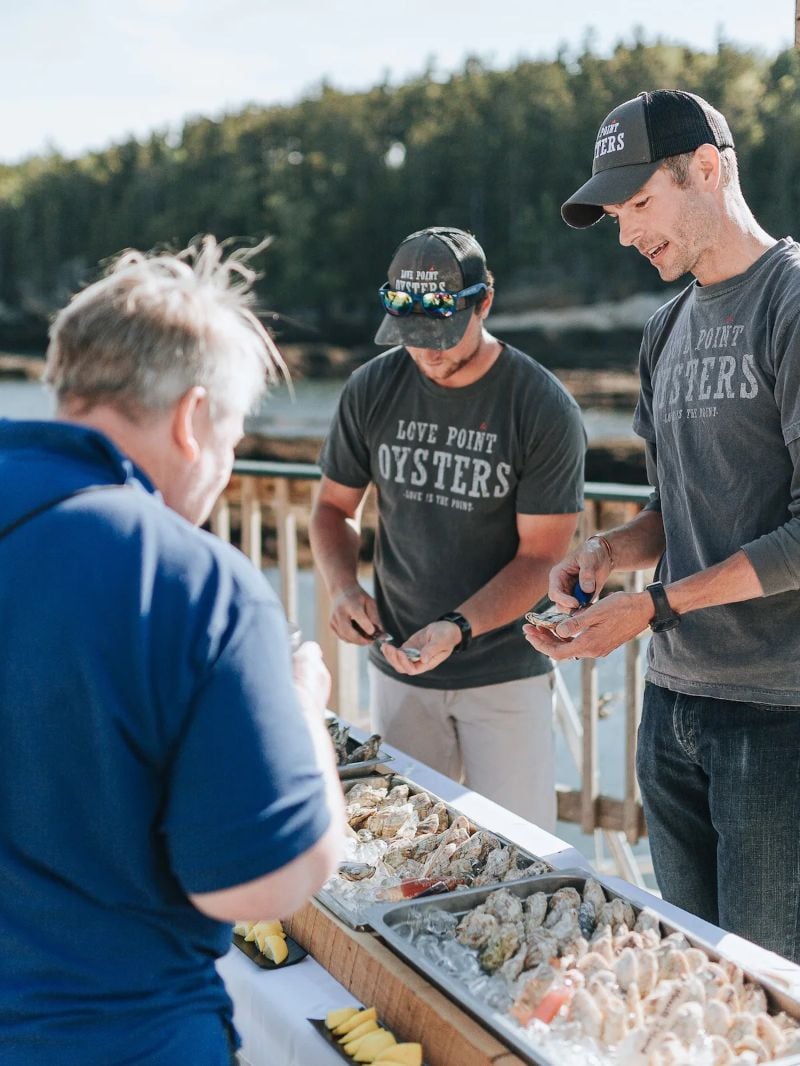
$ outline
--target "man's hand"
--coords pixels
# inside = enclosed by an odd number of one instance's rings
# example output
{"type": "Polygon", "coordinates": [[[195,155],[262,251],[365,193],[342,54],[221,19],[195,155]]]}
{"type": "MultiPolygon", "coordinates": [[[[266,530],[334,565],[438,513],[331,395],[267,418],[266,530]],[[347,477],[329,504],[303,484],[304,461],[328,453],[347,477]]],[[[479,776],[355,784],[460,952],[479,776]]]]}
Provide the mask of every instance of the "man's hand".
{"type": "Polygon", "coordinates": [[[654,614],[653,603],[648,593],[622,593],[613,594],[587,608],[575,612],[570,619],[559,624],[553,632],[528,624],[523,626],[524,637],[533,647],[557,661],[581,658],[601,658],[641,633],[648,625],[654,614]]]}
{"type": "Polygon", "coordinates": [[[333,598],[330,620],[331,627],[338,637],[347,642],[362,645],[368,645],[377,637],[384,633],[374,598],[368,595],[360,585],[354,583],[341,591],[333,598]]]}
{"type": "Polygon", "coordinates": [[[331,688],[331,676],[324,663],[320,646],[314,642],[307,641],[302,643],[292,654],[292,664],[295,686],[303,708],[307,715],[321,718],[327,706],[331,688]]]}
{"type": "Polygon", "coordinates": [[[382,653],[391,666],[399,673],[414,676],[427,672],[446,660],[461,641],[462,635],[459,627],[452,622],[436,620],[410,636],[403,646],[417,649],[420,653],[420,661],[412,661],[405,654],[402,649],[389,643],[382,644],[382,653]]]}
{"type": "Polygon", "coordinates": [[[580,605],[573,593],[576,583],[593,599],[600,593],[612,569],[612,561],[605,541],[598,538],[589,538],[576,550],[555,566],[550,573],[548,594],[551,600],[564,610],[573,610],[580,605]]]}

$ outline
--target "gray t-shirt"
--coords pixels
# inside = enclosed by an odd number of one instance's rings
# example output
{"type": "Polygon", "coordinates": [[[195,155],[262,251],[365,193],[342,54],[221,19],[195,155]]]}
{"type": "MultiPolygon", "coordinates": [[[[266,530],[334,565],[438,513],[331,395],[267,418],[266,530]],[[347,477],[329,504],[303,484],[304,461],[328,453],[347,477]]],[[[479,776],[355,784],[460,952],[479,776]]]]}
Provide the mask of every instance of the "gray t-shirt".
{"type": "MultiPolygon", "coordinates": [[[[350,487],[376,486],[379,520],[375,552],[375,584],[378,609],[385,628],[400,641],[457,606],[485,584],[514,557],[518,547],[516,514],[568,514],[581,510],[585,438],[578,406],[553,375],[520,351],[506,344],[496,362],[480,380],[463,388],[442,388],[421,374],[403,347],[380,354],[353,374],[346,385],[320,459],[325,476],[350,487]]],[[[404,682],[430,688],[459,689],[503,682],[548,672],[552,663],[524,642],[521,619],[474,639],[470,647],[417,678],[403,677],[404,682]]],[[[384,674],[399,677],[374,648],[369,657],[384,674]]]]}
{"type": "Polygon", "coordinates": [[[692,284],[658,311],[646,325],[640,356],[641,392],[634,419],[634,430],[648,442],[656,491],[650,506],[661,510],[667,544],[657,572],[661,581],[674,581],[709,567],[744,549],[759,577],[766,597],[690,612],[676,629],[651,638],[648,679],[672,691],[781,706],[800,706],[800,332],[800,247],[789,238],[780,241],[743,274],[711,286],[692,284]]]}

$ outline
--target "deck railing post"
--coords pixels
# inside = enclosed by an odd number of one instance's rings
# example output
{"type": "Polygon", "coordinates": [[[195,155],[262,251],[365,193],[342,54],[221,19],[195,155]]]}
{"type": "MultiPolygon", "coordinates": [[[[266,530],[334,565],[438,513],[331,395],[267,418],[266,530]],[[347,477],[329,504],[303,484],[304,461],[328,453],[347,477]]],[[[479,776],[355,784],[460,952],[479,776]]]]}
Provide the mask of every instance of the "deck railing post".
{"type": "Polygon", "coordinates": [[[289,482],[287,478],[276,479],[273,506],[277,536],[277,557],[279,569],[281,597],[287,616],[291,622],[297,623],[298,617],[297,584],[298,555],[297,548],[297,528],[296,517],[290,503],[289,482]]]}
{"type": "Polygon", "coordinates": [[[241,480],[241,528],[242,550],[260,571],[262,566],[262,517],[261,506],[257,490],[258,486],[257,479],[252,476],[244,476],[241,480]]]}
{"type": "MultiPolygon", "coordinates": [[[[329,701],[330,709],[353,724],[360,725],[365,724],[366,718],[359,701],[359,677],[358,648],[340,640],[330,627],[331,600],[319,569],[314,565],[316,639],[322,649],[323,659],[331,675],[331,695],[329,701]]],[[[318,484],[314,490],[314,497],[318,490],[318,484]]]]}
{"type": "Polygon", "coordinates": [[[230,506],[228,500],[227,495],[223,494],[217,500],[212,511],[210,522],[212,532],[222,540],[230,544],[230,506]]]}
{"type": "MultiPolygon", "coordinates": [[[[625,757],[623,811],[623,830],[629,843],[634,844],[640,839],[642,827],[641,804],[636,769],[636,749],[638,729],[641,716],[643,681],[641,662],[641,638],[638,636],[626,643],[624,650],[625,664],[625,757]]],[[[642,570],[626,574],[625,591],[638,592],[644,588],[644,578],[642,570]]]]}
{"type": "Polygon", "coordinates": [[[584,833],[592,834],[597,825],[598,770],[597,755],[597,745],[598,695],[596,661],[587,659],[581,661],[582,715],[583,738],[582,742],[581,787],[581,828],[584,833]]]}

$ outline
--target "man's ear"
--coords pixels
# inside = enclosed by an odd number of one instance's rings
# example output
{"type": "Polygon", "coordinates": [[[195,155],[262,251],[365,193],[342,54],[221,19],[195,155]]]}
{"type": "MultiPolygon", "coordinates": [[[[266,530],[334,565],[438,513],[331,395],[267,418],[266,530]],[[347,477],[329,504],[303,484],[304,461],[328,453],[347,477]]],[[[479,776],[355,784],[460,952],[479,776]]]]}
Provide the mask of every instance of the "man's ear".
{"type": "Polygon", "coordinates": [[[480,307],[479,313],[482,320],[486,318],[490,312],[493,302],[495,293],[493,288],[488,288],[480,307]]]}
{"type": "Polygon", "coordinates": [[[194,386],[182,395],[174,407],[171,428],[172,437],[184,458],[190,462],[196,461],[200,451],[199,438],[202,434],[202,421],[207,415],[208,396],[205,388],[201,386],[194,386]]]}
{"type": "Polygon", "coordinates": [[[701,188],[708,191],[716,189],[720,185],[721,175],[721,161],[719,149],[710,144],[704,144],[696,149],[691,163],[696,169],[701,188]]]}

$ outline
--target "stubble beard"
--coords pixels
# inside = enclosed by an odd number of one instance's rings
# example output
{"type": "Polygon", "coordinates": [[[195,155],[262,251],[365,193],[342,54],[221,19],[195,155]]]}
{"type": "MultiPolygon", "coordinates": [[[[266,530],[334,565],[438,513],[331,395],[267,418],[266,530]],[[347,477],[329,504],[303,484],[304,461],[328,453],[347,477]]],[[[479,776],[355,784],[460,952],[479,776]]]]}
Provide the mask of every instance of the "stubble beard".
{"type": "Polygon", "coordinates": [[[474,348],[460,360],[450,363],[444,365],[443,372],[434,374],[437,380],[447,380],[459,372],[471,363],[479,355],[483,342],[483,337],[482,332],[478,337],[474,348]]]}

